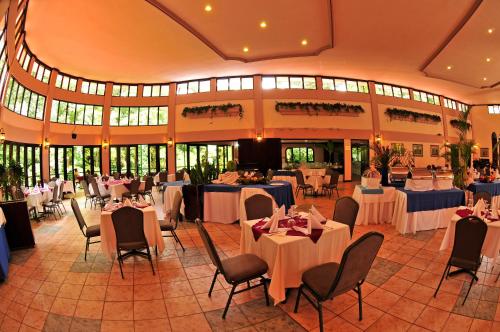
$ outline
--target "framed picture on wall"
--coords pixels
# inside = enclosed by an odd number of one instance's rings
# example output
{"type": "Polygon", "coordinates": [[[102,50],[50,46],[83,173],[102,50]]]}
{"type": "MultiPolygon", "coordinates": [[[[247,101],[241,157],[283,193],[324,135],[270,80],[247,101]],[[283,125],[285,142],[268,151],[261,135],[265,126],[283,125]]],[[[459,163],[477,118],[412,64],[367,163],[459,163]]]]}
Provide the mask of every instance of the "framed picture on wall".
{"type": "Polygon", "coordinates": [[[423,144],[413,144],[412,147],[413,156],[418,157],[423,157],[423,144]]]}
{"type": "Polygon", "coordinates": [[[439,157],[439,145],[430,145],[430,153],[431,157],[439,157]]]}
{"type": "Polygon", "coordinates": [[[391,143],[391,149],[400,153],[404,152],[404,144],[402,143],[391,143]]]}
{"type": "Polygon", "coordinates": [[[489,159],[489,149],[487,148],[480,148],[480,158],[484,158],[489,159]]]}

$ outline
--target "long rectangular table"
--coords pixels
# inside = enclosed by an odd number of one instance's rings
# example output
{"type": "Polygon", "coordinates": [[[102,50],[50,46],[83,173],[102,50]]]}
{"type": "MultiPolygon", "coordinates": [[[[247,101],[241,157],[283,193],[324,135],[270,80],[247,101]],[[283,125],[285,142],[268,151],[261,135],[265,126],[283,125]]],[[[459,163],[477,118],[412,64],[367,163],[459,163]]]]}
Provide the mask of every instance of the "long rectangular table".
{"type": "Polygon", "coordinates": [[[296,288],[300,286],[301,282],[302,273],[308,269],[317,265],[329,262],[340,262],[344,251],[350,240],[350,231],[347,225],[328,220],[325,228],[319,240],[315,243],[308,237],[273,235],[262,235],[256,242],[252,230],[252,226],[261,220],[248,220],[241,223],[242,231],[241,229],[240,251],[242,254],[249,253],[256,255],[265,261],[269,265],[268,276],[272,279],[269,288],[269,294],[274,300],[276,304],[286,300],[286,288],[296,288]]]}
{"type": "Polygon", "coordinates": [[[401,189],[399,188],[396,192],[396,197],[393,217],[392,218],[392,223],[401,234],[414,233],[417,231],[429,230],[446,227],[449,221],[459,206],[465,205],[465,195],[464,191],[458,189],[418,192],[401,189]]]}
{"type": "Polygon", "coordinates": [[[491,183],[487,183],[475,182],[469,185],[467,189],[473,193],[471,194],[474,194],[478,192],[487,192],[491,194],[492,198],[492,202],[491,206],[500,209],[500,180],[497,180],[491,183]]]}
{"type": "Polygon", "coordinates": [[[359,205],[359,209],[356,220],[356,225],[380,224],[387,223],[391,223],[394,210],[394,206],[396,194],[396,189],[393,187],[382,187],[379,191],[369,190],[365,191],[361,186],[357,185],[352,195],[353,199],[357,201],[359,205]]]}

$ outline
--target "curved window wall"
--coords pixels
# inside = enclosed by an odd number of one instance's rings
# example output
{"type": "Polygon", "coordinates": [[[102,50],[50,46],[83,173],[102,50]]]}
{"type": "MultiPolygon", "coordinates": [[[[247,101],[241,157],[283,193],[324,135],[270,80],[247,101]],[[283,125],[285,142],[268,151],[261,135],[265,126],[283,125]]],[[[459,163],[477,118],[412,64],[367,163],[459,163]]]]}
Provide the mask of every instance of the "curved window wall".
{"type": "Polygon", "coordinates": [[[161,84],[158,84],[154,85],[143,85],[143,89],[142,96],[145,97],[160,97],[169,96],[169,86],[168,84],[164,84],[160,85],[161,84]]]}
{"type": "Polygon", "coordinates": [[[168,124],[168,106],[150,106],[148,107],[111,107],[110,120],[110,126],[149,126],[164,125],[168,124]]]}
{"type": "Polygon", "coordinates": [[[68,75],[62,74],[58,74],[56,78],[56,82],[55,84],[56,88],[62,89],[75,92],[77,88],[77,78],[68,75]]]}
{"type": "Polygon", "coordinates": [[[2,144],[0,144],[0,164],[8,166],[12,160],[19,162],[23,168],[24,174],[24,179],[23,184],[26,186],[33,186],[40,182],[42,178],[42,153],[40,145],[12,142],[6,141],[2,144]]]}
{"type": "Polygon", "coordinates": [[[14,112],[24,116],[39,120],[43,120],[45,103],[45,96],[40,95],[26,88],[11,77],[9,80],[4,100],[4,106],[14,112]]]}
{"type": "Polygon", "coordinates": [[[110,146],[110,170],[111,174],[117,172],[128,176],[135,175],[139,176],[148,175],[153,175],[161,171],[167,171],[168,162],[167,155],[167,145],[163,144],[142,144],[138,145],[110,146]]]}
{"type": "Polygon", "coordinates": [[[114,97],[137,97],[138,86],[137,85],[119,84],[113,84],[112,95],[114,97]]]}
{"type": "Polygon", "coordinates": [[[81,89],[81,93],[85,94],[98,95],[102,96],[105,94],[105,90],[106,86],[105,83],[92,81],[83,80],[82,82],[81,89]]]}
{"type": "Polygon", "coordinates": [[[58,123],[82,125],[94,125],[98,126],[102,125],[102,121],[103,107],[98,105],[80,104],[57,100],[53,100],[50,121],[58,123]]]}

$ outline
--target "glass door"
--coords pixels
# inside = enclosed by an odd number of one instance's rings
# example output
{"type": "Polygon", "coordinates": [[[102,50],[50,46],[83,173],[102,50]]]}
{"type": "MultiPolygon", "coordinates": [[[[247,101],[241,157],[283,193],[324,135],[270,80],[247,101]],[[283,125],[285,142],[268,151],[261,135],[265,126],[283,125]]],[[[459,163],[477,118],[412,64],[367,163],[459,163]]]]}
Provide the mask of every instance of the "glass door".
{"type": "Polygon", "coordinates": [[[361,180],[362,173],[369,167],[369,140],[351,140],[352,169],[352,180],[357,181],[361,180]]]}

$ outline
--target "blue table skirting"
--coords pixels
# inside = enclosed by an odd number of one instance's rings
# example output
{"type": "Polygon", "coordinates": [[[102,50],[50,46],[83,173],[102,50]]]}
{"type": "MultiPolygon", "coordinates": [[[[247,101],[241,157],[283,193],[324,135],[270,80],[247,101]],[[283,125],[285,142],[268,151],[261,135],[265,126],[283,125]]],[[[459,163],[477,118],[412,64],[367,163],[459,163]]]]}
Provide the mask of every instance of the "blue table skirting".
{"type": "Polygon", "coordinates": [[[383,194],[384,192],[383,188],[369,188],[362,186],[360,186],[360,187],[362,194],[383,194]]]}
{"type": "Polygon", "coordinates": [[[491,194],[493,196],[499,196],[500,194],[500,181],[496,180],[498,181],[496,181],[492,183],[487,183],[475,182],[469,185],[467,189],[475,194],[475,193],[480,192],[487,192],[491,194]]]}
{"type": "Polygon", "coordinates": [[[404,180],[403,182],[397,182],[389,183],[387,186],[398,188],[404,188],[405,184],[404,180]]]}
{"type": "Polygon", "coordinates": [[[274,175],[279,176],[290,176],[294,177],[296,176],[296,172],[295,171],[285,170],[278,170],[274,172],[274,175]]]}
{"type": "Polygon", "coordinates": [[[264,190],[268,193],[273,196],[278,206],[285,205],[287,211],[290,206],[295,204],[294,199],[293,191],[292,187],[290,183],[285,181],[272,181],[272,183],[279,183],[283,184],[278,186],[258,184],[254,185],[237,185],[215,184],[204,185],[204,192],[239,192],[243,188],[260,188],[264,190]]]}
{"type": "Polygon", "coordinates": [[[413,212],[437,210],[442,209],[461,206],[465,205],[465,195],[464,191],[457,189],[430,191],[416,192],[418,191],[411,191],[398,188],[398,189],[407,195],[407,212],[413,212]]]}
{"type": "Polygon", "coordinates": [[[0,280],[4,280],[7,279],[8,275],[9,265],[9,260],[10,254],[9,247],[8,245],[4,227],[0,227],[0,280]]]}
{"type": "Polygon", "coordinates": [[[189,184],[188,182],[180,181],[174,181],[170,182],[162,182],[161,185],[165,187],[170,186],[183,186],[185,184],[189,184]]]}

